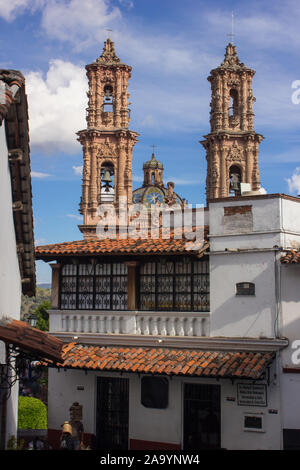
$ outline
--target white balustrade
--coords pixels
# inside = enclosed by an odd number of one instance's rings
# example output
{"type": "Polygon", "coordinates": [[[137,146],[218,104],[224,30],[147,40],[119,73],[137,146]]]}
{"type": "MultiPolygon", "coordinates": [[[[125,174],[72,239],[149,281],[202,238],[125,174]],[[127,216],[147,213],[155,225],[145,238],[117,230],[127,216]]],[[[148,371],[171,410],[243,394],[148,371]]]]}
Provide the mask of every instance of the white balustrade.
{"type": "Polygon", "coordinates": [[[82,311],[58,310],[50,310],[50,331],[54,332],[108,334],[120,334],[150,336],[168,336],[173,337],[194,336],[199,337],[209,335],[209,313],[179,312],[172,312],[112,311],[82,311]]]}

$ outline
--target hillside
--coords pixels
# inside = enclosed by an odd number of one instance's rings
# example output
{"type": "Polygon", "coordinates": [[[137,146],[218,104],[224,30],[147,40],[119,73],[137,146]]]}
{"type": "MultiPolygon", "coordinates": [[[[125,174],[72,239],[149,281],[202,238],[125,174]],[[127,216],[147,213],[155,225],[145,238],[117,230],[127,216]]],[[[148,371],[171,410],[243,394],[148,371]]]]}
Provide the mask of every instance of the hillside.
{"type": "Polygon", "coordinates": [[[31,298],[26,296],[22,295],[21,314],[21,319],[23,320],[32,313],[33,313],[36,307],[40,305],[41,302],[46,301],[50,301],[51,294],[51,290],[49,288],[47,289],[39,287],[37,287],[36,290],[36,296],[31,298]]]}

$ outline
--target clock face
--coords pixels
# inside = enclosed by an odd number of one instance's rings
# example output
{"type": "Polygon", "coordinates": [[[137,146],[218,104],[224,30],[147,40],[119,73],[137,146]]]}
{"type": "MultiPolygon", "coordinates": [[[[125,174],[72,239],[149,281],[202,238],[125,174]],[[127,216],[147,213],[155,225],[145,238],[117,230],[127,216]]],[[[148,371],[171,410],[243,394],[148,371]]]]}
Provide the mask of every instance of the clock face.
{"type": "Polygon", "coordinates": [[[163,203],[164,199],[164,195],[160,188],[157,188],[153,186],[149,186],[145,191],[145,187],[137,190],[133,193],[133,204],[137,204],[141,203],[148,208],[158,203],[160,204],[163,203]]]}
{"type": "Polygon", "coordinates": [[[157,203],[159,203],[159,204],[163,202],[164,196],[161,191],[157,188],[151,187],[146,192],[144,198],[144,204],[148,207],[157,203]]]}

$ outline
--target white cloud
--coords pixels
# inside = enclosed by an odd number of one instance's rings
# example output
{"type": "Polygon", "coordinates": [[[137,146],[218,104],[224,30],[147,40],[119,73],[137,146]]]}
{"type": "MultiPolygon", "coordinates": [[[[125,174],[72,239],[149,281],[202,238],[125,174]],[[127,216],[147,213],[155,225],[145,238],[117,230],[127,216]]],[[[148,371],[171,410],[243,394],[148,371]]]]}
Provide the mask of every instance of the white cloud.
{"type": "Polygon", "coordinates": [[[134,2],[131,0],[119,0],[120,5],[125,7],[126,8],[130,9],[134,7],[134,2]]]}
{"type": "Polygon", "coordinates": [[[135,182],[143,182],[143,178],[142,176],[134,175],[132,177],[132,181],[135,182]]]}
{"type": "Polygon", "coordinates": [[[286,179],[289,189],[290,192],[298,195],[300,192],[300,167],[296,167],[292,176],[291,177],[291,178],[286,179]]]}
{"type": "Polygon", "coordinates": [[[182,178],[174,177],[170,176],[172,177],[165,178],[164,177],[165,181],[170,181],[174,183],[176,185],[195,185],[199,184],[200,186],[201,182],[200,179],[196,180],[191,179],[187,178],[186,179],[182,178]]]}
{"type": "Polygon", "coordinates": [[[84,67],[78,66],[71,63],[56,59],[51,61],[46,77],[40,72],[29,72],[26,76],[26,85],[29,105],[31,145],[37,147],[41,150],[47,153],[51,153],[55,151],[62,151],[66,153],[74,153],[80,151],[80,145],[76,139],[76,132],[86,127],[84,110],[87,105],[87,100],[86,91],[88,87],[84,67]]]}
{"type": "Polygon", "coordinates": [[[82,174],[83,169],[83,165],[79,165],[81,166],[72,166],[73,170],[75,175],[77,175],[81,176],[82,174]]]}
{"type": "Polygon", "coordinates": [[[104,0],[71,0],[67,1],[57,0],[53,0],[47,2],[43,12],[42,25],[48,36],[60,40],[72,42],[77,49],[95,42],[95,38],[101,29],[102,36],[104,33],[104,29],[112,25],[114,20],[118,20],[121,16],[120,10],[116,7],[110,7],[108,1],[104,0]]]}
{"type": "Polygon", "coordinates": [[[13,21],[16,17],[25,12],[25,10],[29,10],[32,12],[38,8],[43,6],[45,0],[0,0],[0,16],[4,19],[9,22],[13,21]]]}
{"type": "Polygon", "coordinates": [[[80,222],[82,222],[82,217],[81,215],[71,214],[67,214],[67,217],[72,218],[80,222]]]}
{"type": "Polygon", "coordinates": [[[41,179],[46,178],[51,176],[50,174],[46,173],[31,171],[31,177],[33,178],[37,178],[41,179]]]}

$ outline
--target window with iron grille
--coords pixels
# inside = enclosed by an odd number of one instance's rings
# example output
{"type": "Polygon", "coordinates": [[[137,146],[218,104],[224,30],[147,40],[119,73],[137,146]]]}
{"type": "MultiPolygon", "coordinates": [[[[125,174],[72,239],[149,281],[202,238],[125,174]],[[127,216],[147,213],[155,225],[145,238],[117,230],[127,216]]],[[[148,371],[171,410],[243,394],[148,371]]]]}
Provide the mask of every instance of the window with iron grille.
{"type": "Polygon", "coordinates": [[[85,309],[108,310],[127,310],[127,266],[122,263],[98,263],[94,264],[64,264],[61,271],[60,305],[61,309],[85,309]]]}
{"type": "Polygon", "coordinates": [[[139,302],[141,310],[182,311],[209,311],[209,269],[208,260],[194,260],[187,258],[179,260],[162,260],[146,262],[140,266],[140,277],[139,302]]]}

